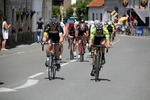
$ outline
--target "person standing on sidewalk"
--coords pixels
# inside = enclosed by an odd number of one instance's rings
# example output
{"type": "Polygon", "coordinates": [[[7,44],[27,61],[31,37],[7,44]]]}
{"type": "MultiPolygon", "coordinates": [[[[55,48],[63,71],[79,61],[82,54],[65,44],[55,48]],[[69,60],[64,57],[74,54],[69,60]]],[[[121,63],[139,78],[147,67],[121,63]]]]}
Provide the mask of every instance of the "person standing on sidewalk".
{"type": "Polygon", "coordinates": [[[7,24],[8,19],[5,15],[5,17],[3,17],[3,21],[4,20],[2,24],[2,33],[3,37],[2,46],[1,50],[7,50],[5,46],[9,35],[9,28],[12,26],[7,24]]]}
{"type": "Polygon", "coordinates": [[[44,23],[42,22],[42,18],[40,17],[38,22],[37,23],[36,31],[37,33],[37,37],[38,41],[36,42],[41,42],[43,34],[44,27],[44,23]]]}

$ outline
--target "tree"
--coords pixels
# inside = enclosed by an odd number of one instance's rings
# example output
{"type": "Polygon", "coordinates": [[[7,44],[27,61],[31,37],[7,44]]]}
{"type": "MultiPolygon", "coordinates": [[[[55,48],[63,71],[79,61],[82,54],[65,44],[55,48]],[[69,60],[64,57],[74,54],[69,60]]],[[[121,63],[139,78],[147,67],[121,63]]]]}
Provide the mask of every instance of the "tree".
{"type": "Polygon", "coordinates": [[[57,17],[59,15],[61,15],[61,12],[59,7],[58,6],[54,6],[53,9],[53,15],[57,17]]]}
{"type": "Polygon", "coordinates": [[[93,0],[84,0],[83,4],[82,2],[81,4],[82,0],[79,0],[75,3],[77,4],[72,5],[68,5],[70,6],[66,9],[66,14],[65,18],[69,18],[69,17],[73,16],[73,12],[72,7],[77,7],[76,16],[77,18],[78,16],[79,20],[81,20],[81,16],[80,16],[82,12],[84,15],[83,20],[88,20],[88,16],[87,7],[86,9],[87,5],[93,0]]]}

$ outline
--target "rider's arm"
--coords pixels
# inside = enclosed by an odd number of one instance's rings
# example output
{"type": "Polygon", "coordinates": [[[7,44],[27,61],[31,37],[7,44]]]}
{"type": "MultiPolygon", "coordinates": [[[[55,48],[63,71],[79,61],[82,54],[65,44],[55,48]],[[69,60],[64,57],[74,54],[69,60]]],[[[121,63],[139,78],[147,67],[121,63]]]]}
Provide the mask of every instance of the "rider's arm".
{"type": "Polygon", "coordinates": [[[61,34],[59,33],[60,40],[59,41],[59,42],[63,42],[63,34],[61,34]]]}
{"type": "Polygon", "coordinates": [[[64,30],[64,36],[68,35],[67,34],[67,32],[69,28],[69,24],[67,24],[65,29],[64,30]]]}
{"type": "Polygon", "coordinates": [[[47,38],[47,34],[49,33],[45,32],[44,32],[42,41],[44,41],[45,42],[47,38]]]}
{"type": "Polygon", "coordinates": [[[88,27],[87,25],[86,28],[86,36],[89,36],[88,27]]]}
{"type": "Polygon", "coordinates": [[[105,35],[106,39],[107,47],[110,48],[110,44],[109,37],[109,33],[107,29],[108,28],[103,28],[103,34],[105,35]]]}
{"type": "Polygon", "coordinates": [[[49,25],[46,25],[44,29],[43,39],[41,39],[45,42],[47,38],[48,32],[50,28],[49,25]]]}
{"type": "Polygon", "coordinates": [[[89,43],[89,49],[93,43],[94,35],[95,37],[96,28],[93,28],[91,31],[89,43]]]}
{"type": "Polygon", "coordinates": [[[76,31],[75,36],[78,36],[79,30],[79,24],[76,28],[76,31]]]}

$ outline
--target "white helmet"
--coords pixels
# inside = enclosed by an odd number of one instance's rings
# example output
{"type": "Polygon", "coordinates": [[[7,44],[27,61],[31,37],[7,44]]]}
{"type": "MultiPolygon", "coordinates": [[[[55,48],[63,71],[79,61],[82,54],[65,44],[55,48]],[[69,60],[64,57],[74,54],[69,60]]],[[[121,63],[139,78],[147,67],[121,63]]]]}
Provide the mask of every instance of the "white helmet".
{"type": "Polygon", "coordinates": [[[110,22],[109,20],[108,25],[111,25],[111,21],[110,22]]]}

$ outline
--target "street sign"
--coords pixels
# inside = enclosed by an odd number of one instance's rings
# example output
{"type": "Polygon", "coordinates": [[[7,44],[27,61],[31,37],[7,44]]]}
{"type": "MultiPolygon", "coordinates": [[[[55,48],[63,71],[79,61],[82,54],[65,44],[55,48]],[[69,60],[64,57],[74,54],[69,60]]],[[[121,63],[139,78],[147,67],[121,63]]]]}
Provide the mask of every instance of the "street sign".
{"type": "Polygon", "coordinates": [[[73,11],[76,12],[77,8],[78,7],[72,7],[73,11]]]}
{"type": "Polygon", "coordinates": [[[113,16],[117,16],[118,13],[114,10],[111,14],[113,16]]]}

